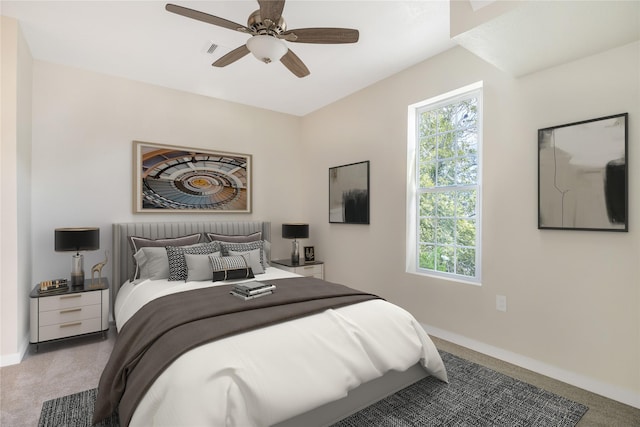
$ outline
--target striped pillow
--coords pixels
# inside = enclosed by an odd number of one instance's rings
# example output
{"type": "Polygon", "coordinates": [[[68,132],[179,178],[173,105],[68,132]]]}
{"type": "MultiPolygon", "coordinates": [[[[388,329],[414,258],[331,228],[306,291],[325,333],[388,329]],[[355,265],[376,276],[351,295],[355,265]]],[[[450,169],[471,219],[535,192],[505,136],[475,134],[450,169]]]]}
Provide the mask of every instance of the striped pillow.
{"type": "Polygon", "coordinates": [[[241,256],[231,256],[219,257],[211,255],[209,257],[212,266],[213,274],[213,281],[220,281],[232,279],[250,278],[254,278],[254,274],[245,257],[241,256]]]}

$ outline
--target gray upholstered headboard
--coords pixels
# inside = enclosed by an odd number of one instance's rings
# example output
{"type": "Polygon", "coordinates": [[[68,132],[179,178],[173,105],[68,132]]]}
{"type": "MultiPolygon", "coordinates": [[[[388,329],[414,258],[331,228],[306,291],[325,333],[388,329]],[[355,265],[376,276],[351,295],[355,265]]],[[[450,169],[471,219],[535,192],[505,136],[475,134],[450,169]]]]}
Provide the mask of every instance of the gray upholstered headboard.
{"type": "Polygon", "coordinates": [[[133,254],[127,236],[135,236],[156,239],[160,238],[175,237],[196,233],[204,233],[208,232],[232,235],[244,235],[261,231],[263,240],[271,242],[271,223],[259,221],[230,221],[228,222],[154,222],[120,223],[113,224],[113,256],[112,301],[114,301],[121,285],[134,274],[135,266],[133,260],[133,254]]]}

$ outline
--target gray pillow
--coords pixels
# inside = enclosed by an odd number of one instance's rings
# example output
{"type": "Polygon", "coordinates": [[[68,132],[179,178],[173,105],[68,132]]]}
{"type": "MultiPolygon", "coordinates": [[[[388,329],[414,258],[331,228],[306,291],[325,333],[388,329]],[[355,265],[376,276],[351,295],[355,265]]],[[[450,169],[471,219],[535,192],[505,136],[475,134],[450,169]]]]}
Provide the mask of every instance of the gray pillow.
{"type": "Polygon", "coordinates": [[[156,239],[134,236],[128,236],[127,238],[134,254],[134,259],[135,271],[133,277],[130,279],[137,279],[141,275],[140,267],[135,258],[135,254],[142,248],[147,247],[161,247],[163,248],[167,246],[183,246],[196,244],[200,241],[201,233],[198,233],[189,235],[172,238],[166,238],[156,239]]]}
{"type": "Polygon", "coordinates": [[[155,280],[168,278],[169,274],[169,263],[166,251],[164,247],[143,247],[133,255],[138,267],[138,278],[155,280]]]}
{"type": "Polygon", "coordinates": [[[187,278],[187,266],[185,258],[185,254],[210,254],[221,251],[220,244],[219,242],[210,242],[187,246],[176,247],[172,246],[167,246],[166,248],[169,264],[169,281],[186,280],[187,278]]]}
{"type": "Polygon", "coordinates": [[[221,257],[220,251],[209,254],[190,254],[188,253],[184,254],[187,267],[187,276],[186,281],[211,281],[213,276],[213,271],[210,259],[209,257],[221,257]]]}
{"type": "Polygon", "coordinates": [[[257,232],[247,235],[229,235],[213,233],[205,233],[209,241],[216,241],[236,243],[244,243],[257,241],[262,240],[262,232],[257,232]]]}
{"type": "Polygon", "coordinates": [[[134,236],[128,236],[129,242],[134,254],[143,247],[155,247],[178,246],[192,245],[198,243],[201,237],[201,233],[198,233],[190,235],[171,238],[153,239],[134,236]]]}
{"type": "Polygon", "coordinates": [[[252,250],[259,249],[260,257],[260,262],[263,268],[267,268],[267,262],[266,257],[264,253],[264,242],[261,240],[257,241],[245,243],[237,243],[221,242],[223,256],[228,256],[230,251],[244,252],[248,252],[252,250]]]}
{"type": "Polygon", "coordinates": [[[264,274],[264,269],[261,263],[260,258],[260,249],[255,249],[250,251],[243,251],[245,252],[230,250],[228,251],[230,256],[242,256],[246,258],[249,266],[251,267],[254,274],[264,274]]]}

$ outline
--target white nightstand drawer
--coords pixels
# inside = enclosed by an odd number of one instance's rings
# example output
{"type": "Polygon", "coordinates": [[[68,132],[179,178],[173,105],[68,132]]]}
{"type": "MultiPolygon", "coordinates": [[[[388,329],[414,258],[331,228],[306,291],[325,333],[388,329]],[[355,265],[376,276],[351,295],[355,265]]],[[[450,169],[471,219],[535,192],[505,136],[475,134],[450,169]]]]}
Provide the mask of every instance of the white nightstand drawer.
{"type": "Polygon", "coordinates": [[[62,309],[97,304],[101,304],[101,291],[90,291],[88,292],[83,292],[39,298],[39,311],[41,312],[62,309]]]}
{"type": "Polygon", "coordinates": [[[308,264],[301,263],[299,264],[294,264],[288,260],[272,260],[271,263],[274,267],[308,277],[314,277],[320,279],[324,279],[324,263],[319,261],[311,262],[308,264]]]}
{"type": "Polygon", "coordinates": [[[80,320],[56,325],[42,326],[39,329],[39,341],[45,341],[62,338],[94,332],[101,330],[101,320],[99,316],[98,318],[80,320]]]}
{"type": "Polygon", "coordinates": [[[48,311],[40,312],[40,326],[42,327],[51,325],[55,325],[63,323],[75,322],[75,321],[94,318],[100,318],[102,307],[99,303],[98,304],[90,305],[78,307],[74,307],[48,311]]]}
{"type": "Polygon", "coordinates": [[[320,264],[314,264],[316,265],[301,266],[295,268],[295,272],[304,276],[308,276],[313,277],[322,278],[323,274],[323,266],[320,264]]]}

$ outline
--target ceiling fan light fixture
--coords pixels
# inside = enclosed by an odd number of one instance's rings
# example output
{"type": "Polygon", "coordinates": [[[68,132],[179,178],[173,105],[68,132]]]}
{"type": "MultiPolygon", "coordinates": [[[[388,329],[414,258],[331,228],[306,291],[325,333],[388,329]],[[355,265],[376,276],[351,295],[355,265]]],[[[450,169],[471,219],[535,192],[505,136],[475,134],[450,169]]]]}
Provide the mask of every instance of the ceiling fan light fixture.
{"type": "Polygon", "coordinates": [[[284,43],[275,37],[267,35],[256,35],[249,39],[246,44],[247,47],[257,59],[265,63],[277,62],[284,56],[288,49],[284,43]]]}

